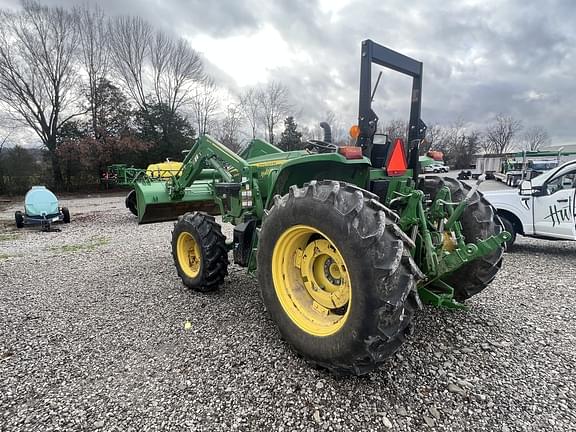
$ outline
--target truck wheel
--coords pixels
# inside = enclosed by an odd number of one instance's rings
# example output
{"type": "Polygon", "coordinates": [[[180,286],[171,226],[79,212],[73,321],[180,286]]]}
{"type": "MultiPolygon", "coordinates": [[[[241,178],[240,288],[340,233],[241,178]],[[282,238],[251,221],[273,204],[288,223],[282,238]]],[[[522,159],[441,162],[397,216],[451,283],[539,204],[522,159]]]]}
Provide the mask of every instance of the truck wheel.
{"type": "Polygon", "coordinates": [[[131,190],[125,199],[125,206],[129,209],[132,214],[137,216],[138,215],[137,210],[137,205],[136,192],[135,190],[131,190]]]}
{"type": "Polygon", "coordinates": [[[507,249],[510,249],[513,245],[516,239],[516,230],[514,224],[508,219],[504,216],[500,215],[500,219],[502,222],[504,229],[510,233],[511,234],[511,238],[506,242],[505,243],[507,249]]]}
{"type": "Polygon", "coordinates": [[[64,207],[61,209],[63,216],[63,222],[67,224],[70,223],[70,214],[68,208],[64,207]]]}
{"type": "MultiPolygon", "coordinates": [[[[501,267],[504,247],[500,247],[492,253],[466,264],[451,274],[442,279],[454,288],[454,296],[457,301],[463,301],[484,290],[492,281],[501,267]]],[[[466,242],[474,242],[485,239],[502,231],[502,227],[494,209],[480,193],[476,192],[469,203],[460,220],[466,242]]],[[[426,177],[424,181],[423,191],[430,194],[432,200],[440,188],[446,186],[450,189],[453,201],[460,202],[466,195],[471,187],[454,179],[446,177],[426,177]]]]}
{"type": "Polygon", "coordinates": [[[214,291],[222,285],[228,273],[228,249],[225,243],[225,237],[222,233],[220,225],[215,221],[214,217],[203,213],[195,212],[180,216],[175,224],[172,234],[172,253],[178,274],[186,286],[194,290],[202,292],[214,291]]]}
{"type": "Polygon", "coordinates": [[[274,204],[262,224],[257,255],[259,285],[264,305],[286,341],[307,360],[336,374],[366,374],[380,365],[402,345],[411,329],[410,322],[420,303],[416,290],[416,281],[423,276],[408,252],[411,241],[394,223],[395,215],[377,201],[376,196],[355,186],[333,181],[312,182],[301,188],[292,185],[288,194],[275,197],[274,204]]]}
{"type": "Polygon", "coordinates": [[[19,228],[23,228],[24,226],[24,220],[23,215],[21,211],[16,211],[15,213],[15,217],[16,227],[19,228]]]}

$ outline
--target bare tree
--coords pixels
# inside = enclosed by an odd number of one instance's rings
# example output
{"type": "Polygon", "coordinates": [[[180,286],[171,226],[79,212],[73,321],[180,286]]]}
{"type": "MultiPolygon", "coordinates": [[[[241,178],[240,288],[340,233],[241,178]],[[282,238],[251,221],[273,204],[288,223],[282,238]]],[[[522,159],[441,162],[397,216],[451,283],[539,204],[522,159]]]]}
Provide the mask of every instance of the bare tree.
{"type": "Polygon", "coordinates": [[[465,147],[466,140],[465,129],[465,124],[462,118],[458,118],[446,127],[440,127],[437,136],[437,142],[433,149],[443,152],[445,164],[455,165],[457,159],[465,147]]]}
{"type": "Polygon", "coordinates": [[[240,106],[244,117],[249,124],[251,131],[252,139],[256,138],[256,134],[259,121],[261,117],[260,112],[260,103],[258,95],[258,91],[254,88],[248,88],[240,97],[240,106]]]}
{"type": "Polygon", "coordinates": [[[213,81],[209,79],[195,86],[191,104],[194,119],[197,129],[198,136],[208,133],[214,121],[214,119],[219,107],[219,101],[216,93],[217,89],[213,81]]]}
{"type": "Polygon", "coordinates": [[[232,104],[227,107],[225,116],[220,123],[219,134],[219,139],[222,143],[235,152],[239,152],[242,147],[242,141],[240,138],[240,130],[243,124],[243,116],[239,105],[232,104]]]}
{"type": "Polygon", "coordinates": [[[74,8],[74,15],[79,37],[80,57],[80,61],[88,77],[88,85],[87,96],[91,120],[92,131],[94,139],[99,139],[98,112],[100,108],[97,104],[100,99],[98,92],[102,82],[107,79],[109,71],[109,47],[108,32],[106,26],[106,20],[103,9],[98,6],[90,6],[86,5],[74,8]]]}
{"type": "Polygon", "coordinates": [[[543,128],[539,126],[534,126],[527,129],[523,135],[522,138],[524,145],[525,150],[530,151],[538,151],[544,145],[549,143],[550,139],[547,131],[543,128]]]}
{"type": "Polygon", "coordinates": [[[109,28],[112,65],[132,98],[140,108],[145,110],[150,102],[149,95],[155,98],[155,102],[166,107],[171,113],[175,113],[184,105],[189,103],[195,95],[193,84],[200,82],[204,79],[203,67],[200,55],[182,38],[176,39],[161,31],[154,31],[151,25],[139,17],[117,17],[109,22],[109,28]]]}
{"type": "Polygon", "coordinates": [[[4,136],[4,137],[0,139],[0,157],[2,153],[2,152],[7,141],[8,141],[10,137],[10,133],[9,133],[5,135],[4,136]]]}
{"type": "Polygon", "coordinates": [[[258,92],[258,99],[260,103],[262,120],[266,130],[268,141],[273,144],[274,142],[274,131],[277,125],[281,123],[291,107],[288,98],[288,89],[283,84],[273,81],[264,88],[258,92]]]}
{"type": "Polygon", "coordinates": [[[493,144],[493,142],[489,140],[485,134],[481,134],[480,137],[479,145],[479,149],[482,150],[483,153],[488,154],[493,153],[495,152],[493,144]]]}
{"type": "Polygon", "coordinates": [[[332,134],[332,140],[334,144],[341,145],[346,145],[349,140],[347,131],[338,117],[333,111],[330,110],[326,112],[325,121],[330,125],[332,134]]]}
{"type": "Polygon", "coordinates": [[[486,129],[485,135],[487,143],[490,149],[496,153],[501,154],[510,150],[518,133],[522,128],[522,121],[514,119],[511,115],[506,116],[500,113],[495,117],[495,122],[486,129]]]}
{"type": "Polygon", "coordinates": [[[323,138],[323,131],[318,127],[313,127],[313,128],[303,125],[305,126],[301,126],[302,140],[303,142],[309,140],[322,140],[323,138]]]}
{"type": "Polygon", "coordinates": [[[108,29],[110,40],[110,50],[111,62],[118,76],[122,82],[126,90],[135,102],[141,109],[145,110],[147,106],[147,96],[145,79],[146,63],[152,41],[153,34],[153,30],[150,24],[139,17],[132,17],[120,16],[109,21],[108,29]]]}
{"type": "Polygon", "coordinates": [[[446,149],[446,145],[448,134],[449,136],[448,128],[442,126],[438,124],[431,124],[427,129],[426,134],[426,138],[421,144],[419,150],[421,155],[425,155],[428,151],[433,150],[437,150],[442,151],[446,149]]]}
{"type": "Polygon", "coordinates": [[[80,114],[73,104],[72,94],[78,83],[76,68],[74,62],[78,41],[78,36],[73,15],[60,7],[44,7],[33,1],[24,1],[22,10],[15,12],[5,10],[1,12],[2,24],[0,28],[0,103],[13,114],[14,118],[32,128],[52,155],[52,167],[54,180],[58,185],[62,185],[62,176],[56,153],[58,143],[57,139],[62,126],[71,118],[80,114]]]}
{"type": "Polygon", "coordinates": [[[164,105],[174,114],[183,104],[190,102],[192,93],[191,83],[200,81],[204,78],[202,62],[199,54],[183,39],[174,39],[159,30],[152,41],[150,52],[153,77],[153,88],[157,103],[164,105]]]}
{"type": "Polygon", "coordinates": [[[465,168],[466,169],[470,167],[474,157],[478,150],[481,136],[480,132],[475,130],[467,133],[462,129],[460,133],[454,135],[454,139],[452,142],[448,152],[448,160],[450,165],[457,169],[465,168]]]}
{"type": "Polygon", "coordinates": [[[405,120],[398,119],[391,119],[388,123],[384,124],[381,130],[383,133],[387,134],[389,139],[393,140],[396,138],[401,138],[406,139],[407,135],[408,126],[405,120]]]}
{"type": "Polygon", "coordinates": [[[5,189],[4,178],[4,169],[3,152],[4,148],[10,137],[11,133],[10,131],[9,133],[5,134],[0,140],[0,193],[4,193],[5,189]]]}

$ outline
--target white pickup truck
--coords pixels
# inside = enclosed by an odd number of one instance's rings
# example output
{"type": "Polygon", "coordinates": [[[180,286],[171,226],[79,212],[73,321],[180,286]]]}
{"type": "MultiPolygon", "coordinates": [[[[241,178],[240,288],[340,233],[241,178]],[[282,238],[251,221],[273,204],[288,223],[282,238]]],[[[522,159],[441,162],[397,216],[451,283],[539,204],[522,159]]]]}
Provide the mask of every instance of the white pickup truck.
{"type": "Polygon", "coordinates": [[[559,240],[576,240],[576,159],[550,170],[531,180],[523,181],[518,189],[510,189],[499,191],[490,191],[484,192],[484,196],[496,209],[507,231],[512,234],[512,238],[507,242],[508,247],[513,244],[517,234],[526,236],[559,240]]]}

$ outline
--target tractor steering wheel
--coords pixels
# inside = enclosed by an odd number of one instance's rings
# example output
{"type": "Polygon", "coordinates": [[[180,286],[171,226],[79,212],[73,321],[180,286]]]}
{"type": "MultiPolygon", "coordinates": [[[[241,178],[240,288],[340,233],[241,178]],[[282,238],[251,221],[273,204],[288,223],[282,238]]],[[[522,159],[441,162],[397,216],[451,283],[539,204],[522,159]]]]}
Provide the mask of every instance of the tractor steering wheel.
{"type": "Polygon", "coordinates": [[[338,150],[338,146],[334,144],[319,140],[307,140],[305,148],[310,149],[315,149],[320,153],[332,153],[337,151],[338,150]]]}

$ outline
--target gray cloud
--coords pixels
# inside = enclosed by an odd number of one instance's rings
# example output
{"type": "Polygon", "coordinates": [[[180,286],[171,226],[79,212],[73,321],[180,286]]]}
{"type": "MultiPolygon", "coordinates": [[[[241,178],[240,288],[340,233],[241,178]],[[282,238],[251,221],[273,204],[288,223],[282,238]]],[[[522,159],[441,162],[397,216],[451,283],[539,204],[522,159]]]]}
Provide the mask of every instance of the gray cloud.
{"type": "MultiPolygon", "coordinates": [[[[482,127],[499,112],[509,113],[522,120],[526,126],[540,125],[546,128],[556,142],[576,141],[573,102],[575,93],[576,45],[576,4],[569,0],[535,2],[513,1],[424,1],[407,3],[399,0],[355,0],[340,12],[340,19],[332,21],[330,12],[321,9],[320,2],[300,0],[293,1],[237,0],[203,1],[100,0],[99,4],[110,14],[138,14],[159,26],[190,37],[205,34],[215,38],[254,33],[268,25],[276,29],[293,51],[302,53],[302,59],[297,59],[288,66],[273,68],[271,77],[289,86],[295,104],[301,108],[300,124],[320,121],[327,109],[334,111],[349,124],[356,121],[360,41],[368,38],[424,61],[423,116],[426,122],[448,123],[460,118],[476,127],[482,127]],[[304,54],[314,59],[311,65],[305,58],[304,54]]],[[[393,74],[386,74],[375,103],[382,121],[403,115],[408,109],[409,81],[393,74]]],[[[208,65],[221,85],[234,88],[234,71],[223,71],[208,65]]],[[[45,4],[74,5],[75,0],[44,0],[45,4]]],[[[16,3],[5,1],[4,6],[16,3]]]]}

